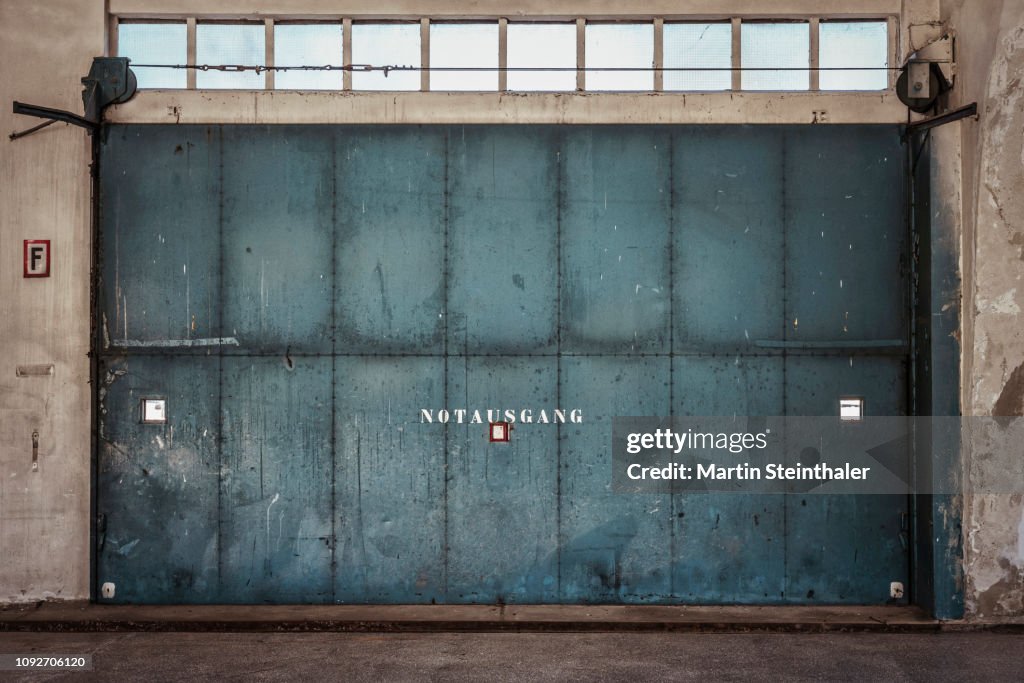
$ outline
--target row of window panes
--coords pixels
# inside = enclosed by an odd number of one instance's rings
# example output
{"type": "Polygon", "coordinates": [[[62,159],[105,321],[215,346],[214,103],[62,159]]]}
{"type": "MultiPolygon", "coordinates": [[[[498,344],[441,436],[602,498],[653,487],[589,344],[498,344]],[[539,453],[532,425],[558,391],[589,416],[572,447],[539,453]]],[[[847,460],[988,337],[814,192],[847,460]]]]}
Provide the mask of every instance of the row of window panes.
{"type": "MultiPolygon", "coordinates": [[[[880,90],[888,87],[888,34],[886,21],[821,21],[819,25],[819,87],[823,90],[880,90]]],[[[497,23],[430,23],[429,89],[441,91],[495,91],[499,86],[499,28],[497,23]]],[[[741,90],[807,90],[810,85],[810,30],[808,22],[743,22],[740,42],[741,90]]],[[[514,91],[572,91],[576,89],[576,25],[572,23],[509,23],[507,27],[507,89],[514,91]]],[[[652,23],[598,23],[585,25],[585,89],[589,91],[654,91],[654,32],[652,23]]],[[[732,88],[732,23],[665,23],[663,29],[663,91],[714,91],[732,88]]],[[[274,63],[277,67],[342,65],[343,28],[340,23],[276,23],[273,28],[274,63]]],[[[266,65],[266,31],[263,23],[198,23],[196,29],[196,65],[266,65]]],[[[352,64],[421,66],[420,23],[352,23],[352,64]]],[[[186,23],[120,23],[118,52],[136,64],[186,64],[186,23]]],[[[276,70],[274,80],[275,89],[340,90],[343,83],[342,71],[276,70]]],[[[420,90],[420,75],[417,71],[352,71],[353,90],[420,90]]],[[[265,75],[252,71],[197,70],[196,88],[264,89],[265,75]]],[[[187,75],[185,69],[134,67],[141,88],[185,88],[187,75]]]]}

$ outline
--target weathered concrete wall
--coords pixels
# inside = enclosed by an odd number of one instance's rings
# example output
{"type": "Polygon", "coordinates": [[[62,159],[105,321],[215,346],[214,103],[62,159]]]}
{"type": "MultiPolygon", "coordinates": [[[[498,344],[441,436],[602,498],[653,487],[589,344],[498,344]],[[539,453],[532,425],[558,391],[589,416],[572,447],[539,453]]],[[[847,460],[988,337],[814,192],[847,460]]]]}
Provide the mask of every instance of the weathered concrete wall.
{"type": "MultiPolygon", "coordinates": [[[[1021,316],[1024,296],[1024,87],[1024,4],[1018,0],[944,0],[941,14],[956,31],[958,72],[953,105],[978,101],[981,120],[960,123],[963,185],[963,353],[961,401],[965,415],[1024,415],[1024,327],[1021,316]]],[[[965,602],[968,618],[1024,618],[1024,498],[1019,494],[966,495],[964,502],[965,602]]],[[[964,474],[966,482],[987,482],[1007,471],[1019,470],[1022,457],[1019,444],[1005,444],[994,451],[980,441],[965,449],[964,474]]],[[[936,160],[941,164],[955,163],[955,146],[949,145],[947,155],[936,160]]]]}
{"type": "Polygon", "coordinates": [[[85,130],[59,123],[23,139],[8,141],[8,133],[38,124],[41,120],[11,114],[12,99],[81,112],[80,79],[88,70],[92,56],[102,54],[104,42],[103,3],[77,0],[50,0],[38,3],[19,0],[0,0],[0,185],[0,602],[88,597],[90,452],[88,364],[90,229],[89,139],[85,130]],[[52,242],[52,278],[22,279],[22,240],[49,238],[52,242]],[[17,365],[54,364],[53,376],[17,378],[17,365]],[[32,471],[32,431],[39,430],[39,467],[32,471]]]}

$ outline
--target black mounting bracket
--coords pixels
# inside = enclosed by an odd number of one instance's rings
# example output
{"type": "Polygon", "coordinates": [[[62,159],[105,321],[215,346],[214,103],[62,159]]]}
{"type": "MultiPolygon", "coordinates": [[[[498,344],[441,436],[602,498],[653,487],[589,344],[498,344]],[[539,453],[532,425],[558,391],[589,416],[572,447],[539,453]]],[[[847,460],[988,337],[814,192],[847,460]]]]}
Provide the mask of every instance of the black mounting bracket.
{"type": "Polygon", "coordinates": [[[949,112],[926,119],[907,124],[906,131],[909,134],[917,133],[949,123],[971,117],[978,118],[978,111],[977,102],[973,102],[949,112]]]}
{"type": "Polygon", "coordinates": [[[96,57],[93,61],[89,74],[81,79],[84,89],[82,95],[84,110],[84,116],[67,111],[23,103],[15,101],[13,105],[13,113],[48,119],[45,123],[22,132],[14,133],[9,136],[12,140],[27,135],[55,122],[61,121],[85,128],[92,134],[98,129],[103,110],[109,105],[126,102],[134,95],[137,89],[136,77],[129,67],[129,59],[122,57],[96,57]]]}
{"type": "Polygon", "coordinates": [[[907,124],[904,129],[901,135],[901,141],[904,141],[913,135],[919,133],[950,123],[967,118],[979,118],[978,109],[976,101],[940,115],[907,124]]]}
{"type": "Polygon", "coordinates": [[[129,69],[129,60],[124,57],[113,57],[111,58],[94,58],[89,74],[81,80],[84,87],[82,95],[86,119],[98,124],[103,110],[109,105],[127,102],[135,93],[137,89],[136,75],[129,69]]]}

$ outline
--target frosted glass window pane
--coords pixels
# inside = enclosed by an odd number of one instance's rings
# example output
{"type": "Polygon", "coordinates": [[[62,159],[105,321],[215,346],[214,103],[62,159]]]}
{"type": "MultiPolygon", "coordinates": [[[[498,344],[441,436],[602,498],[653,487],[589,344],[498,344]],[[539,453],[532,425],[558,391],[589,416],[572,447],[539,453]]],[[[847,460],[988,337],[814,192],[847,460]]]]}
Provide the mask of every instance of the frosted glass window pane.
{"type": "Polygon", "coordinates": [[[721,71],[664,71],[664,90],[674,90],[709,91],[730,89],[732,84],[731,70],[732,56],[732,25],[727,23],[698,24],[694,23],[665,23],[664,28],[664,65],[667,69],[688,67],[725,69],[721,71]]]}
{"type": "MultiPolygon", "coordinates": [[[[276,66],[308,66],[341,65],[343,61],[342,45],[343,31],[341,24],[276,24],[274,28],[274,62],[276,66]]],[[[275,71],[275,89],[341,90],[343,86],[342,71],[275,71]]]]}
{"type": "Polygon", "coordinates": [[[507,64],[508,68],[566,68],[570,71],[508,71],[507,84],[510,90],[525,91],[573,91],[576,85],[576,24],[509,23],[507,27],[507,64]]]}
{"type": "Polygon", "coordinates": [[[804,70],[788,71],[773,71],[769,70],[743,71],[741,75],[742,90],[808,90],[809,84],[809,25],[805,23],[743,23],[741,33],[741,67],[799,68],[804,70]]]}
{"type": "Polygon", "coordinates": [[[187,61],[187,24],[157,23],[121,23],[118,27],[118,56],[128,57],[131,63],[130,67],[136,75],[139,88],[185,88],[187,84],[187,71],[183,69],[171,69],[138,67],[133,64],[163,64],[184,65],[187,61]]]}
{"type": "MultiPolygon", "coordinates": [[[[375,66],[421,66],[420,24],[370,24],[354,23],[352,29],[352,64],[367,64],[375,66]]],[[[416,91],[420,89],[420,71],[403,71],[391,72],[386,76],[381,71],[367,72],[353,71],[353,89],[360,90],[416,91]]]]}
{"type": "Polygon", "coordinates": [[[495,91],[498,85],[498,27],[496,23],[482,24],[430,24],[430,89],[438,91],[495,91]],[[459,67],[490,68],[485,71],[434,71],[438,67],[446,68],[459,67]]]}
{"type": "MultiPolygon", "coordinates": [[[[886,22],[830,22],[819,24],[819,44],[820,48],[819,65],[823,67],[888,67],[888,39],[886,22]]],[[[824,90],[881,90],[888,88],[888,72],[883,70],[824,71],[820,73],[820,88],[824,90]]]]}
{"type": "Polygon", "coordinates": [[[598,24],[586,26],[585,43],[586,89],[592,91],[653,91],[653,31],[653,24],[598,24]],[[596,68],[623,68],[627,67],[647,69],[642,71],[592,71],[596,68]]]}
{"type": "MultiPolygon", "coordinates": [[[[197,64],[220,65],[265,65],[265,28],[263,24],[198,24],[196,30],[197,64]]],[[[265,85],[265,74],[252,71],[232,72],[198,70],[196,78],[198,88],[221,89],[263,89],[265,85]]]]}

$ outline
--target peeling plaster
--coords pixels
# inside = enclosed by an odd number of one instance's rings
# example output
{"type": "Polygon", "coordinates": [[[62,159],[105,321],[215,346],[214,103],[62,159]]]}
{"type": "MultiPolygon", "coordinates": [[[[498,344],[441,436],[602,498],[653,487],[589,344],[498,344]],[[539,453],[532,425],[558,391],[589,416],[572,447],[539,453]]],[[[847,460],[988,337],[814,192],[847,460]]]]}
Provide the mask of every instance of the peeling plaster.
{"type": "Polygon", "coordinates": [[[1022,312],[1015,299],[1016,293],[1016,288],[1013,288],[993,300],[980,300],[978,307],[979,312],[1007,315],[1016,315],[1022,312]]]}
{"type": "MultiPolygon", "coordinates": [[[[964,342],[962,411],[967,415],[1024,415],[1024,337],[1018,293],[1024,273],[1024,139],[1024,4],[1013,0],[992,0],[981,13],[973,0],[941,0],[941,11],[957,35],[957,73],[951,107],[978,101],[980,118],[960,123],[963,180],[963,248],[964,295],[972,300],[965,308],[975,314],[963,322],[964,342]]],[[[1024,495],[995,495],[967,494],[963,505],[964,596],[967,619],[1024,620],[1024,495]]],[[[963,477],[974,489],[1021,467],[1019,435],[1008,433],[973,434],[965,444],[963,477]]],[[[951,156],[939,156],[939,163],[948,163],[951,156]]]]}
{"type": "Polygon", "coordinates": [[[1017,562],[1018,566],[1024,566],[1024,509],[1022,509],[1020,519],[1018,526],[1017,551],[1017,562]]]}

